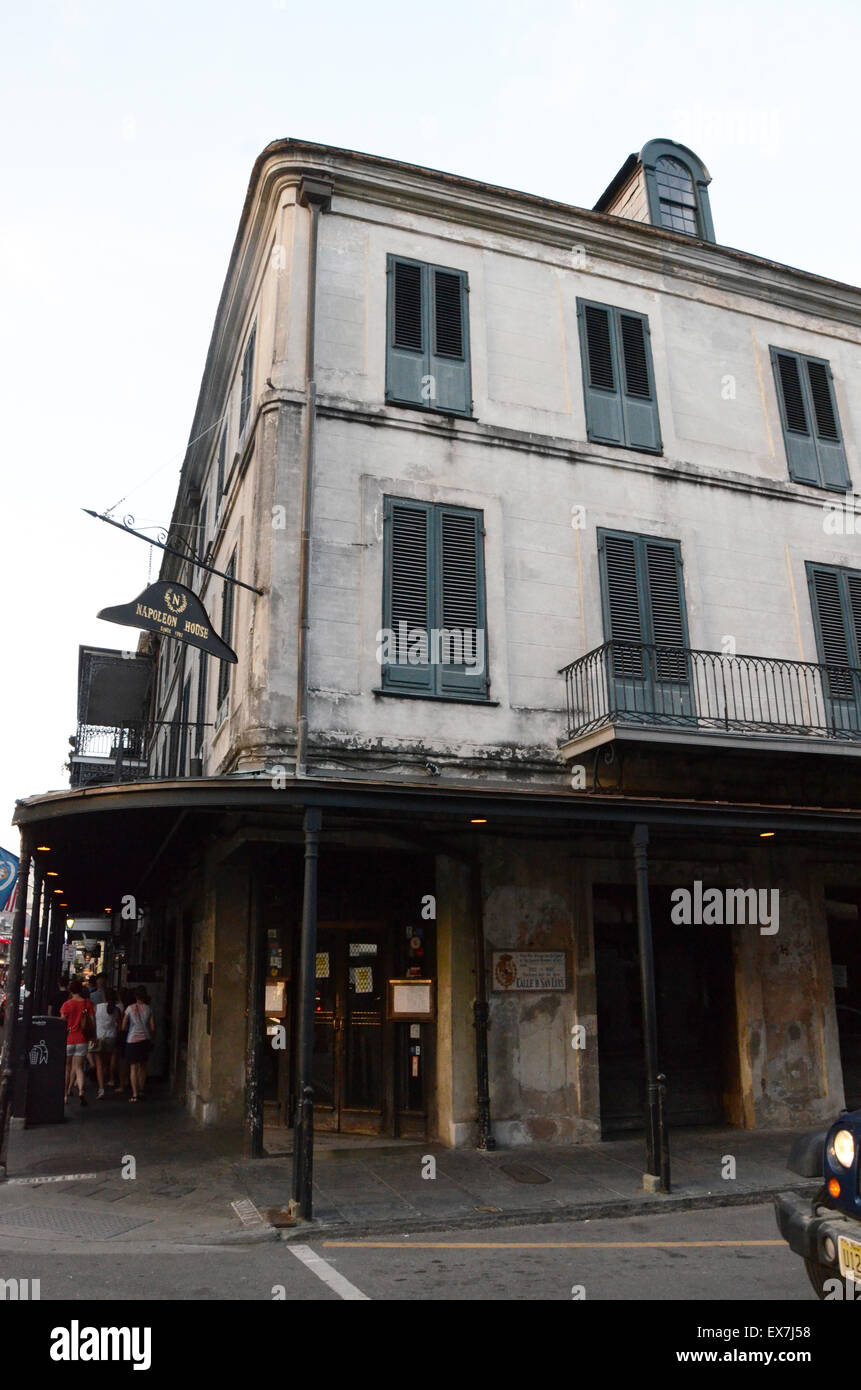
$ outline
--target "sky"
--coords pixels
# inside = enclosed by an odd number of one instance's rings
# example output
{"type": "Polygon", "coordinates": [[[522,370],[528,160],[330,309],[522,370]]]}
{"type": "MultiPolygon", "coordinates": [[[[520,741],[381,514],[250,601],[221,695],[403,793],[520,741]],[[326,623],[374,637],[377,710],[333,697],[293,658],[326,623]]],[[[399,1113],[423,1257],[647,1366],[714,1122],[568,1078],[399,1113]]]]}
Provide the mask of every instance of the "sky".
{"type": "Polygon", "coordinates": [[[289,136],[376,153],[590,208],[628,155],[656,136],[675,139],[693,148],[712,174],[710,198],[718,242],[858,285],[857,77],[861,8],[855,1],[746,0],[745,4],[643,0],[437,0],[433,6],[337,0],[313,6],[288,0],[109,0],[5,0],[0,13],[0,522],[4,650],[0,755],[0,843],[15,851],[14,799],[69,785],[64,765],[75,726],[78,644],[134,648],[137,634],[96,620],[99,608],[130,601],[158,571],[159,552],[82,514],[82,507],[134,516],[137,526],[167,525],[221,287],[254,159],[270,140],[289,136]]]}

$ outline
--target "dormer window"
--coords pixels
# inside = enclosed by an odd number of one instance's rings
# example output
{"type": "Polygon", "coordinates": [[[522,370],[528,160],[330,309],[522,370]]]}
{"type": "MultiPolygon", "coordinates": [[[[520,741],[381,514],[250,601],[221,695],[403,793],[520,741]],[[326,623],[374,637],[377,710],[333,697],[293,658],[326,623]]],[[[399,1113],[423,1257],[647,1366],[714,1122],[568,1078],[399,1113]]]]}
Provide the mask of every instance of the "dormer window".
{"type": "Polygon", "coordinates": [[[696,199],[693,180],[689,170],[680,160],[667,156],[663,156],[656,161],[655,170],[661,225],[670,230],[695,236],[699,235],[696,199]]]}
{"type": "Polygon", "coordinates": [[[631,154],[596,204],[595,210],[710,242],[715,240],[708,195],[710,175],[700,159],[687,147],[665,138],[648,141],[639,154],[631,154]]]}

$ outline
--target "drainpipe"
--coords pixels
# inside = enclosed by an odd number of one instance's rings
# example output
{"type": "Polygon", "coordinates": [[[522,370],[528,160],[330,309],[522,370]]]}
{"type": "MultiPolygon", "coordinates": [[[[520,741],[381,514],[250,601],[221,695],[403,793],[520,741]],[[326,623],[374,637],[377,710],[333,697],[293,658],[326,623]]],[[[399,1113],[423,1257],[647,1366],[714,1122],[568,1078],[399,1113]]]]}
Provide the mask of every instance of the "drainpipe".
{"type": "Polygon", "coordinates": [[[488,1045],[488,1024],[489,1008],[487,996],[484,932],[483,927],[483,900],[482,877],[480,858],[475,857],[470,865],[472,908],[474,939],[475,995],[473,1007],[476,1050],[478,1149],[492,1151],[496,1146],[492,1132],[490,1112],[488,1045]]]}
{"type": "Polygon", "coordinates": [[[638,929],[638,936],[647,1092],[647,1171],[643,1179],[647,1190],[668,1193],[670,1189],[670,1160],[665,1108],[666,1077],[658,1071],[657,1016],[654,959],[649,897],[647,852],[649,833],[646,824],[637,824],[633,833],[638,929]]]}
{"type": "Polygon", "coordinates": [[[302,480],[302,521],[299,583],[300,601],[298,629],[296,714],[297,718],[296,777],[307,776],[308,717],[308,650],[309,628],[310,556],[316,414],[315,351],[317,255],[320,212],[330,206],[333,185],[327,181],[311,178],[302,178],[297,201],[310,210],[311,220],[309,241],[308,284],[306,322],[306,401],[302,480]]]}
{"type": "Polygon", "coordinates": [[[293,1135],[294,1154],[292,1207],[294,1212],[308,1222],[313,1218],[313,1153],[314,1123],[312,1078],[313,1056],[314,1012],[316,989],[316,960],[319,846],[322,817],[320,808],[306,807],[304,817],[304,879],[301,936],[301,951],[297,1014],[296,1112],[293,1135]]]}

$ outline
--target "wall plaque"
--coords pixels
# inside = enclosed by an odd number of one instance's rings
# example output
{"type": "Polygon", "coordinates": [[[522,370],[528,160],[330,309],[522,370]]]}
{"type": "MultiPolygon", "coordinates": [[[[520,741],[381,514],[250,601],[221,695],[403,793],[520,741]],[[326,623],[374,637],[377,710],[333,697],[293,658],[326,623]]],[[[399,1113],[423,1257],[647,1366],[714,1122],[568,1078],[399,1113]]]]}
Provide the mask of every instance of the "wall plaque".
{"type": "Polygon", "coordinates": [[[539,991],[565,991],[569,988],[567,956],[567,951],[548,951],[527,950],[523,951],[492,951],[492,990],[498,992],[539,991]]]}

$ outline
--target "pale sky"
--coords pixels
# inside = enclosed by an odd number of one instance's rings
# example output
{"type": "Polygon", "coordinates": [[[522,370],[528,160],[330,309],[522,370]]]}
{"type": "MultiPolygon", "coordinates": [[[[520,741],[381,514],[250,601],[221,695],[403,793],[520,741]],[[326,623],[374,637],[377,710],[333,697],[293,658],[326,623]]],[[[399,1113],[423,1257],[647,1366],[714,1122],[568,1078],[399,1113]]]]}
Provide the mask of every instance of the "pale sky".
{"type": "Polygon", "coordinates": [[[712,173],[711,200],[717,241],[837,279],[858,284],[857,97],[861,6],[851,0],[747,0],[744,4],[603,0],[437,0],[434,6],[337,0],[315,6],[290,0],[40,0],[5,0],[0,18],[0,418],[2,422],[3,730],[0,748],[0,843],[17,852],[18,834],[7,826],[16,798],[69,785],[63,766],[75,724],[78,643],[133,648],[137,634],[96,620],[99,608],[131,600],[147,584],[148,547],[82,515],[81,506],[133,514],[139,524],[167,524],[221,286],[254,158],[271,139],[292,136],[385,155],[590,208],[627,156],[655,136],[692,146],[712,173]]]}

